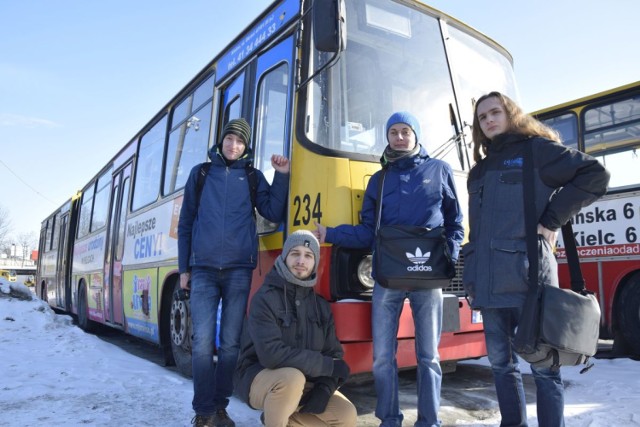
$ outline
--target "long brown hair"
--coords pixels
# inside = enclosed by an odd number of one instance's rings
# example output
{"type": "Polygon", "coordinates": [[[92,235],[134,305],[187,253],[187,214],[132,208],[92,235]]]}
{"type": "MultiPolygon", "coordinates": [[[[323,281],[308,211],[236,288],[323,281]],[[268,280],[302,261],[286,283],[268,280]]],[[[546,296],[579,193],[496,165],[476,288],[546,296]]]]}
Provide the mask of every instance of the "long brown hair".
{"type": "Polygon", "coordinates": [[[516,133],[526,136],[539,136],[557,142],[561,142],[558,132],[544,124],[530,115],[523,112],[521,108],[511,99],[507,96],[497,91],[493,91],[479,98],[476,102],[474,108],[472,135],[474,143],[473,156],[475,161],[477,162],[486,156],[487,149],[487,145],[490,140],[485,136],[481,129],[477,114],[477,109],[479,104],[488,98],[493,97],[497,98],[502,105],[505,111],[508,123],[507,132],[516,133]]]}

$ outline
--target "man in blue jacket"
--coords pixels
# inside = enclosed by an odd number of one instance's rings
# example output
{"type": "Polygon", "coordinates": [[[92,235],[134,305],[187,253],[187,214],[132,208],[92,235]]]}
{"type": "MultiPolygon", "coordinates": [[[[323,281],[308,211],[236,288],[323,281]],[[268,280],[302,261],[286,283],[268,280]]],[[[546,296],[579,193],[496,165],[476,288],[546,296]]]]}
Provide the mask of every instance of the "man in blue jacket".
{"type": "MultiPolygon", "coordinates": [[[[419,121],[409,112],[396,112],[388,119],[386,127],[388,144],[381,159],[382,167],[387,170],[382,183],[380,170],[372,176],[367,186],[362,208],[362,223],[357,225],[342,225],[335,227],[326,227],[317,223],[315,233],[321,243],[327,242],[346,247],[357,248],[372,248],[376,231],[375,215],[378,203],[382,204],[380,225],[412,225],[432,228],[444,226],[453,260],[457,259],[463,237],[462,214],[455,187],[452,170],[448,163],[430,157],[420,143],[421,137],[419,121]],[[383,185],[382,200],[378,200],[378,185],[383,185]]],[[[377,396],[376,416],[382,421],[380,427],[400,427],[404,418],[399,407],[396,353],[399,319],[406,298],[410,301],[415,328],[416,352],[418,363],[418,418],[415,427],[439,426],[442,422],[438,418],[442,374],[439,362],[438,346],[442,322],[443,298],[441,289],[429,289],[408,291],[384,288],[376,282],[373,291],[372,302],[373,371],[377,396]]]]}
{"type": "MultiPolygon", "coordinates": [[[[236,425],[226,411],[233,388],[233,375],[238,357],[241,331],[251,285],[252,272],[257,263],[258,241],[250,184],[247,169],[253,160],[250,146],[251,128],[241,117],[230,121],[224,126],[221,141],[209,151],[211,166],[206,174],[203,187],[198,188],[198,176],[201,172],[200,164],[193,168],[186,184],[178,228],[179,269],[181,289],[190,290],[190,300],[192,327],[192,366],[194,390],[192,405],[196,415],[192,421],[197,426],[232,427],[236,425]],[[220,324],[220,344],[217,350],[217,365],[213,362],[218,303],[222,300],[222,310],[220,324]]],[[[260,215],[272,222],[281,222],[285,214],[288,189],[289,159],[280,155],[272,155],[271,163],[276,172],[271,186],[259,170],[252,171],[256,174],[255,206],[260,215]]]]}

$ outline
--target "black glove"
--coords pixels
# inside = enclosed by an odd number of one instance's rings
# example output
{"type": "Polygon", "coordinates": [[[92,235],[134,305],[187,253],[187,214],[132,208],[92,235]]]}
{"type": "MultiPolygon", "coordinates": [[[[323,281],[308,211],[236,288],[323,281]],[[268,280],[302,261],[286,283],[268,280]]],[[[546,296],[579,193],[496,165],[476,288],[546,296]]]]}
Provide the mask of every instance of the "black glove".
{"type": "Polygon", "coordinates": [[[300,401],[302,408],[298,411],[301,413],[322,414],[325,410],[329,400],[333,393],[325,383],[318,382],[304,395],[300,401]]]}
{"type": "Polygon", "coordinates": [[[331,376],[337,379],[339,383],[344,383],[348,379],[350,371],[349,367],[344,360],[340,359],[333,359],[333,368],[331,376]]]}

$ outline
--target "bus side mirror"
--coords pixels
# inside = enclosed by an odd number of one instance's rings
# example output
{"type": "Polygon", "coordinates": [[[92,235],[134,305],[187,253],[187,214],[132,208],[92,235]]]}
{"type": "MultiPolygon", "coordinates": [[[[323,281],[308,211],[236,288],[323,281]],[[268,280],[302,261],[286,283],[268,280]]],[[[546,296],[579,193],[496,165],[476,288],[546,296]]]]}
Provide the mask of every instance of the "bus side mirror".
{"type": "Polygon", "coordinates": [[[316,49],[323,52],[331,52],[336,53],[346,48],[346,17],[344,0],[314,0],[313,7],[313,38],[316,49]]]}

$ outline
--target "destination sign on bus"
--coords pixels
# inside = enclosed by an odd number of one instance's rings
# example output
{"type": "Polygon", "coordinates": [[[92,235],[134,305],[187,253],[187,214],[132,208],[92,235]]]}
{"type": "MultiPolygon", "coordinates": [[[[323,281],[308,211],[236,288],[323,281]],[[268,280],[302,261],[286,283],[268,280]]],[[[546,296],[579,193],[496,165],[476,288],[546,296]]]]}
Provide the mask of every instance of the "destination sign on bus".
{"type": "Polygon", "coordinates": [[[300,12],[300,1],[287,0],[280,5],[249,31],[248,34],[226,51],[219,60],[217,64],[216,82],[222,79],[231,71],[240,64],[262,45],[273,37],[284,26],[293,20],[300,12]]]}

